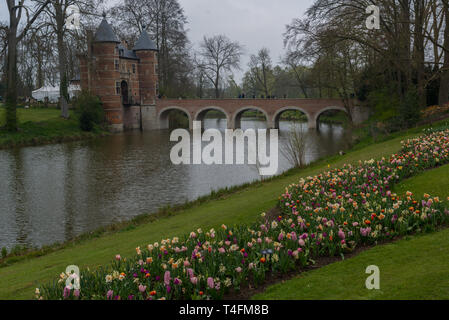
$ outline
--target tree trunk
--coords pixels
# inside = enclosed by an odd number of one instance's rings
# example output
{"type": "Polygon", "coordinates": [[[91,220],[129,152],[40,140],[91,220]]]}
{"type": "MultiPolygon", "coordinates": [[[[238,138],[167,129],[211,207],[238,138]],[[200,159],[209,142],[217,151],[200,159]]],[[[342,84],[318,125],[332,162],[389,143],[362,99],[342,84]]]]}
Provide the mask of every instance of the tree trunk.
{"type": "Polygon", "coordinates": [[[444,64],[442,69],[442,73],[440,78],[439,101],[439,105],[442,106],[448,102],[449,98],[449,4],[447,0],[443,1],[444,7],[444,15],[446,22],[445,21],[444,42],[444,64]]]}
{"type": "Polygon", "coordinates": [[[399,24],[400,24],[398,37],[399,35],[400,51],[399,60],[397,65],[403,66],[402,67],[400,72],[401,76],[401,84],[400,88],[401,90],[400,95],[403,99],[405,93],[408,91],[412,82],[412,74],[411,57],[410,50],[411,42],[410,19],[410,0],[399,0],[400,5],[400,9],[399,24]]]}
{"type": "Polygon", "coordinates": [[[216,75],[216,79],[214,84],[215,88],[215,95],[216,99],[219,99],[220,98],[219,81],[220,77],[219,79],[219,71],[217,71],[216,75]]]}
{"type": "Polygon", "coordinates": [[[43,63],[43,56],[39,49],[38,48],[37,57],[37,71],[36,82],[36,86],[38,89],[44,86],[44,82],[43,63]]]}
{"type": "Polygon", "coordinates": [[[10,14],[11,25],[8,31],[8,47],[7,70],[7,80],[6,103],[6,130],[12,132],[17,131],[17,116],[16,112],[17,102],[17,25],[15,25],[15,19],[10,14]]]}
{"type": "Polygon", "coordinates": [[[419,103],[420,107],[426,107],[426,101],[425,78],[424,61],[425,57],[424,48],[424,14],[425,7],[424,0],[415,0],[415,23],[414,30],[415,28],[414,37],[414,59],[416,69],[417,83],[417,91],[419,103]]]}
{"type": "Polygon", "coordinates": [[[68,100],[68,87],[67,70],[66,53],[64,41],[65,16],[63,12],[63,6],[62,2],[58,2],[53,5],[55,6],[56,20],[57,41],[58,53],[59,72],[60,80],[60,102],[61,116],[65,119],[69,119],[68,100]]]}

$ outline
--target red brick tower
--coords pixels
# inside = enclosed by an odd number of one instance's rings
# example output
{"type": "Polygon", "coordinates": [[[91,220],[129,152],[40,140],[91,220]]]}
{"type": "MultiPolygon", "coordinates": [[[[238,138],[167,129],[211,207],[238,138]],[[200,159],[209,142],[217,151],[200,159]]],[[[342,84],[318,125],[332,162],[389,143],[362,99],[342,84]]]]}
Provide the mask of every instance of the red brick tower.
{"type": "Polygon", "coordinates": [[[104,17],[93,39],[89,44],[89,54],[85,57],[80,57],[81,81],[82,90],[87,90],[101,99],[111,131],[121,132],[125,129],[153,128],[156,121],[156,102],[158,93],[157,56],[157,48],[144,28],[133,50],[129,50],[125,44],[121,43],[104,17]]]}
{"type": "Polygon", "coordinates": [[[147,32],[144,28],[138,41],[137,41],[133,50],[140,60],[138,69],[139,73],[139,82],[141,105],[144,106],[150,106],[156,104],[158,94],[158,65],[157,48],[154,42],[150,38],[147,32]]]}
{"type": "Polygon", "coordinates": [[[105,113],[106,119],[110,126],[111,131],[123,131],[123,108],[121,100],[121,93],[116,84],[118,79],[120,79],[120,72],[119,68],[120,64],[119,55],[117,47],[120,42],[107,21],[105,16],[99,27],[90,46],[88,57],[82,57],[80,62],[81,76],[81,86],[83,90],[87,90],[101,99],[105,113]]]}
{"type": "Polygon", "coordinates": [[[116,84],[117,79],[120,79],[120,72],[119,65],[120,61],[117,46],[120,42],[104,16],[104,18],[97,31],[94,38],[92,52],[94,58],[95,68],[93,75],[92,92],[100,97],[103,103],[103,107],[105,111],[105,115],[112,131],[123,131],[123,107],[121,101],[120,91],[117,91],[116,84]]]}

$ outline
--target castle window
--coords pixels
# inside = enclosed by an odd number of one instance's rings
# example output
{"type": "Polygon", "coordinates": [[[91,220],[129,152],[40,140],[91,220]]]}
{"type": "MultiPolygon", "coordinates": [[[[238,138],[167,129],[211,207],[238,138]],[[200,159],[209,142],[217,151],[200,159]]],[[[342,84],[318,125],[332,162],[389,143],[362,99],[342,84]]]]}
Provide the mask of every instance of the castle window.
{"type": "Polygon", "coordinates": [[[115,70],[118,71],[119,71],[120,64],[118,59],[115,59],[115,70]]]}
{"type": "Polygon", "coordinates": [[[121,84],[120,82],[116,82],[116,93],[117,95],[121,95],[121,84]]]}
{"type": "Polygon", "coordinates": [[[157,75],[159,71],[159,69],[158,64],[155,64],[155,74],[157,75]]]}
{"type": "Polygon", "coordinates": [[[136,65],[134,64],[132,64],[132,71],[134,75],[136,72],[136,65]]]}

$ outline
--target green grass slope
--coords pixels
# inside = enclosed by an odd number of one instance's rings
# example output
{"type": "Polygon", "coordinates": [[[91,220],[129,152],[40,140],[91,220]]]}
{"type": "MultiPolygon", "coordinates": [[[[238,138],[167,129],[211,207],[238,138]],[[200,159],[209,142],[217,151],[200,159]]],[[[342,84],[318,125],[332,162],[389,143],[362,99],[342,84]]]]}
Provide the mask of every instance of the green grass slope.
{"type": "MultiPolygon", "coordinates": [[[[364,252],[353,258],[326,266],[320,269],[304,273],[297,277],[284,283],[273,285],[264,292],[253,297],[255,299],[284,299],[288,300],[305,299],[449,299],[449,230],[445,229],[439,232],[411,237],[390,244],[377,247],[364,252]],[[380,269],[380,290],[366,290],[365,281],[368,276],[365,271],[368,265],[377,265],[380,269]]],[[[419,197],[425,193],[429,193],[433,196],[438,196],[445,201],[449,195],[449,164],[437,169],[431,170],[397,185],[394,191],[400,193],[410,191],[419,197]]]]}

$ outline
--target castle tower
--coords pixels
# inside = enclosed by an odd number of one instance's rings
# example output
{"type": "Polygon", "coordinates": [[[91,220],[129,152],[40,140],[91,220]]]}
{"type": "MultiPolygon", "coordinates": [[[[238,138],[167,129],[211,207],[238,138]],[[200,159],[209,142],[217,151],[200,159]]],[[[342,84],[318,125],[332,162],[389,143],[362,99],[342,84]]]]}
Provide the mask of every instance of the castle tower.
{"type": "Polygon", "coordinates": [[[144,28],[140,36],[133,49],[135,53],[140,60],[139,67],[139,81],[141,104],[143,106],[155,105],[158,94],[158,65],[157,48],[154,42],[150,38],[147,32],[144,28]]]}
{"type": "Polygon", "coordinates": [[[157,48],[144,28],[133,49],[129,51],[126,44],[122,44],[114,33],[105,16],[94,37],[90,36],[88,56],[80,57],[81,84],[82,90],[87,90],[101,99],[105,111],[105,115],[111,131],[119,132],[125,129],[141,129],[155,128],[156,120],[156,102],[158,93],[157,56],[157,48]]]}
{"type": "Polygon", "coordinates": [[[105,111],[105,115],[112,131],[123,131],[123,107],[121,101],[121,93],[116,84],[117,79],[120,79],[120,62],[117,47],[120,42],[107,21],[105,15],[95,35],[92,46],[92,53],[94,69],[91,73],[92,80],[90,85],[92,93],[100,97],[105,111]]]}

